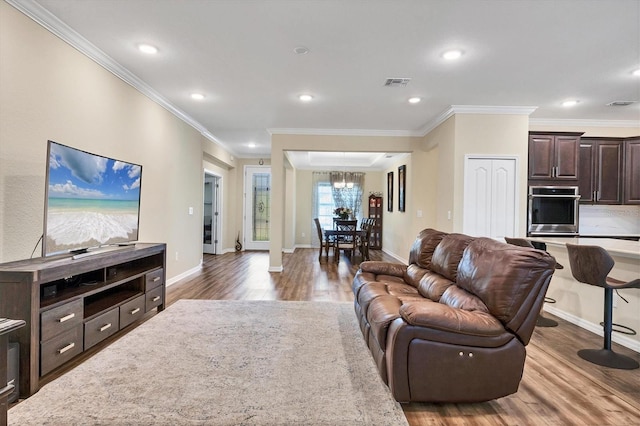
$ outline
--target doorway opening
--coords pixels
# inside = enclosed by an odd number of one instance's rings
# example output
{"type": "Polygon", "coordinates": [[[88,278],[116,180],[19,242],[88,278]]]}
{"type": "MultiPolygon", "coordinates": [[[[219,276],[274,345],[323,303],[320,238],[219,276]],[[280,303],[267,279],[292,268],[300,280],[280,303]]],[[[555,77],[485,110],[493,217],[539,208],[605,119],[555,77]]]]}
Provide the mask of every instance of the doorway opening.
{"type": "Polygon", "coordinates": [[[244,240],[244,249],[253,250],[269,250],[270,236],[271,185],[271,168],[268,166],[245,166],[245,173],[244,240]]]}
{"type": "Polygon", "coordinates": [[[203,197],[204,202],[203,209],[203,253],[212,254],[220,254],[220,242],[221,222],[220,209],[221,177],[213,174],[205,170],[204,178],[203,197]]]}

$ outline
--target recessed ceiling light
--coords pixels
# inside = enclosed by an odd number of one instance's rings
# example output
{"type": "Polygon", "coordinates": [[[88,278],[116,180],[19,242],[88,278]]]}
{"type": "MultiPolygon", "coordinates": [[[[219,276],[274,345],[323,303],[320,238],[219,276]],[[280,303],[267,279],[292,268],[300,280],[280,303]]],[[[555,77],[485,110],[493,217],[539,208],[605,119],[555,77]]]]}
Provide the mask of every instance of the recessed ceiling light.
{"type": "Polygon", "coordinates": [[[152,45],[146,44],[139,44],[138,47],[139,50],[144,53],[149,54],[155,54],[158,52],[158,48],[152,45]]]}
{"type": "Polygon", "coordinates": [[[304,102],[308,102],[312,100],[313,98],[313,96],[308,94],[303,94],[299,96],[299,100],[304,102]]]}
{"type": "Polygon", "coordinates": [[[640,76],[640,69],[637,69],[633,71],[632,74],[635,76],[640,76]]]}
{"type": "Polygon", "coordinates": [[[451,50],[444,52],[442,55],[443,58],[447,60],[452,60],[457,59],[461,57],[463,53],[461,50],[451,50]]]}
{"type": "Polygon", "coordinates": [[[192,99],[197,100],[202,100],[206,97],[203,94],[199,93],[193,93],[190,95],[192,99]]]}
{"type": "Polygon", "coordinates": [[[408,101],[409,103],[414,104],[418,103],[422,100],[421,99],[420,97],[412,97],[408,99],[408,101]]]}
{"type": "Polygon", "coordinates": [[[580,102],[577,100],[566,100],[568,101],[564,101],[562,104],[563,107],[572,107],[578,104],[580,102]]]}
{"type": "Polygon", "coordinates": [[[309,49],[303,46],[297,46],[299,47],[295,47],[293,50],[296,55],[303,55],[308,53],[309,51],[309,49]]]}

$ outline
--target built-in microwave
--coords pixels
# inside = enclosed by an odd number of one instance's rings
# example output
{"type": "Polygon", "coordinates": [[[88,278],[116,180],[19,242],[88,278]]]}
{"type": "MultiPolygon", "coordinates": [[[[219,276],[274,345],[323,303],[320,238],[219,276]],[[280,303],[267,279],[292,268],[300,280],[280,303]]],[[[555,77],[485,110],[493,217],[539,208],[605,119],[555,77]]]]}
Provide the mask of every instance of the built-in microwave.
{"type": "Polygon", "coordinates": [[[579,195],[577,186],[530,186],[528,196],[528,235],[578,235],[579,215],[579,195]]]}

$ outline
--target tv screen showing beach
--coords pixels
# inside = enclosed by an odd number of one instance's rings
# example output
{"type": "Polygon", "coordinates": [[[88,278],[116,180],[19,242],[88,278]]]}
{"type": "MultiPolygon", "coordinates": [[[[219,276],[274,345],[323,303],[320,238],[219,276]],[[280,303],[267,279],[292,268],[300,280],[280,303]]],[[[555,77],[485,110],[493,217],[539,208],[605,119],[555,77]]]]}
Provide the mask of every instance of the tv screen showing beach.
{"type": "Polygon", "coordinates": [[[44,256],[62,252],[77,251],[99,246],[136,241],[138,237],[141,174],[142,166],[93,154],[54,142],[49,141],[43,251],[44,256]]]}

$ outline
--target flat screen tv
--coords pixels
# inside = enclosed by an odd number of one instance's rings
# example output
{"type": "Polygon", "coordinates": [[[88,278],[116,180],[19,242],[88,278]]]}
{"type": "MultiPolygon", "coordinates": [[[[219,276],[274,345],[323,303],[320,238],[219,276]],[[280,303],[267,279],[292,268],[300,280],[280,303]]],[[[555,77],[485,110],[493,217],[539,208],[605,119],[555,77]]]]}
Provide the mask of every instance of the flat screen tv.
{"type": "Polygon", "coordinates": [[[81,253],[93,248],[133,242],[138,240],[142,166],[94,154],[48,140],[43,244],[42,249],[43,257],[66,252],[81,253]]]}

